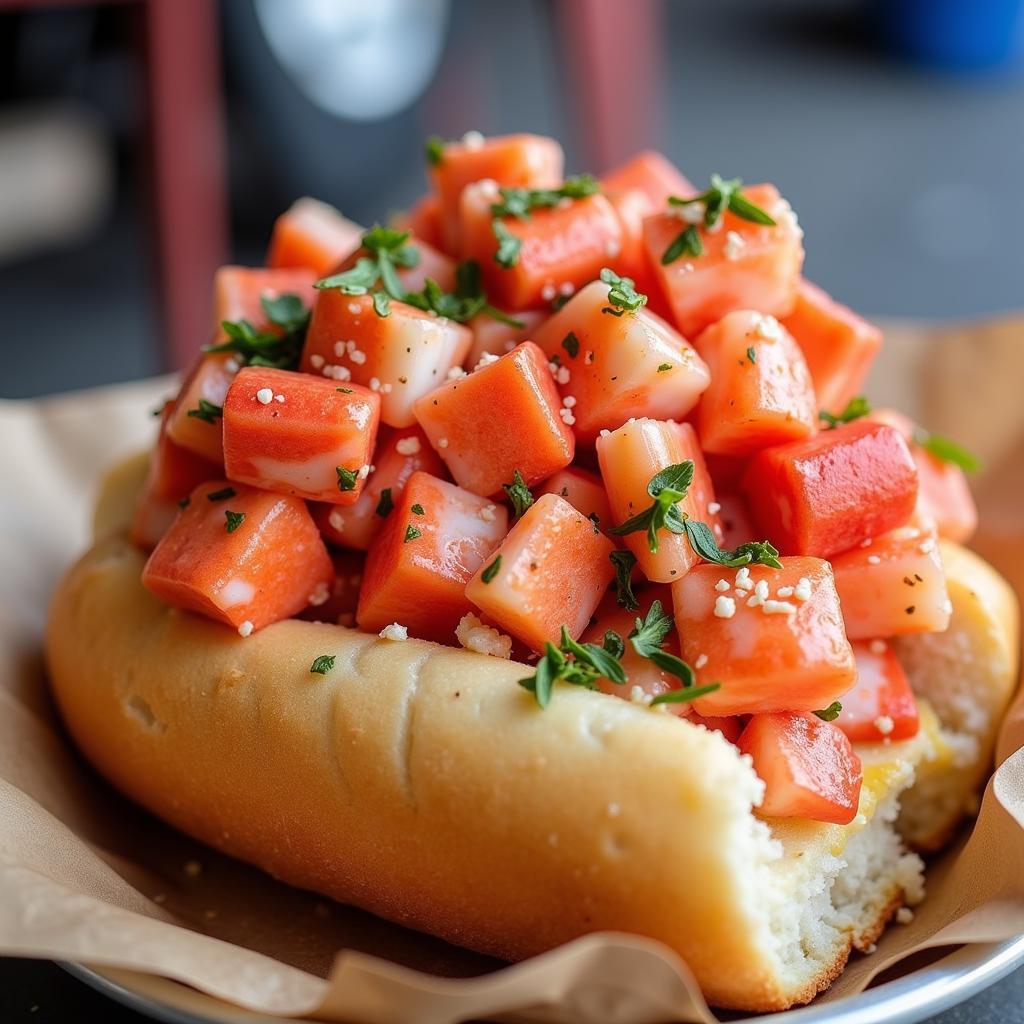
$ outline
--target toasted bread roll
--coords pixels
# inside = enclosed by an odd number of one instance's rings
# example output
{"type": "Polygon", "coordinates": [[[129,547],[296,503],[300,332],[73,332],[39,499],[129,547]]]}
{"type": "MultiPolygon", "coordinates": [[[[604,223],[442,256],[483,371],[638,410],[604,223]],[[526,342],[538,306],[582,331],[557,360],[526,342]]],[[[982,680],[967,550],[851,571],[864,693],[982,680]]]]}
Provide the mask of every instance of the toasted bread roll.
{"type": "Polygon", "coordinates": [[[54,597],[46,648],[54,691],[66,724],[88,758],[123,792],[188,833],[286,880],[470,947],[515,960],[605,928],[659,938],[686,959],[712,1004],[761,1012],[809,1000],[839,973],[852,947],[871,943],[899,904],[921,896],[920,860],[904,852],[892,827],[898,795],[910,782],[920,747],[915,741],[863,749],[865,776],[859,814],[849,826],[759,820],[752,811],[763,789],[748,763],[720,734],[610,696],[563,686],[544,712],[518,684],[524,666],[419,641],[389,641],[326,624],[284,620],[244,640],[224,627],[162,604],[139,585],[142,556],[118,535],[101,540],[66,576],[54,597]],[[327,653],[337,660],[325,676],[309,673],[313,660],[327,653]]]}
{"type": "Polygon", "coordinates": [[[930,707],[922,707],[922,722],[933,739],[931,752],[919,767],[915,786],[904,796],[898,828],[916,849],[935,852],[947,841],[966,813],[976,810],[978,793],[992,769],[993,749],[998,728],[1017,683],[1020,645],[1018,603],[1008,583],[979,556],[954,543],[943,540],[940,544],[953,611],[949,629],[941,633],[925,633],[894,639],[893,644],[915,691],[925,699],[930,707]]]}

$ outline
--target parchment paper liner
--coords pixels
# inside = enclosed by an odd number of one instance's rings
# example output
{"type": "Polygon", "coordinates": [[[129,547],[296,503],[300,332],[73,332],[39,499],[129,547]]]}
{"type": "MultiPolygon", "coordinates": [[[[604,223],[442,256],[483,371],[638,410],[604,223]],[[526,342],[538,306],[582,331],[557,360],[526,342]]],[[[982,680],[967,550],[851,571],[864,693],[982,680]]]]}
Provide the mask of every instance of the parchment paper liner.
{"type": "MultiPolygon", "coordinates": [[[[660,944],[630,935],[596,934],[511,967],[290,888],[181,836],[113,794],[68,745],[54,714],[41,669],[40,639],[49,592],[64,566],[88,543],[91,506],[101,469],[149,443],[154,423],[146,414],[171,385],[163,379],[35,402],[0,402],[2,504],[0,513],[0,954],[60,959],[163,975],[237,1006],[264,1013],[342,1021],[436,1024],[483,1017],[579,1024],[714,1020],[684,964],[660,944]]],[[[1024,404],[1019,397],[1024,365],[1024,321],[1006,320],[942,330],[893,324],[870,390],[879,404],[893,404],[972,447],[986,466],[975,482],[984,524],[974,545],[1021,588],[1024,581],[1024,404]]],[[[987,787],[976,826],[967,844],[930,865],[927,898],[910,925],[890,927],[873,956],[855,958],[823,1000],[835,1000],[864,989],[874,976],[917,950],[953,944],[1001,941],[1024,932],[1024,699],[1018,694],[997,744],[1000,767],[987,787]]]]}

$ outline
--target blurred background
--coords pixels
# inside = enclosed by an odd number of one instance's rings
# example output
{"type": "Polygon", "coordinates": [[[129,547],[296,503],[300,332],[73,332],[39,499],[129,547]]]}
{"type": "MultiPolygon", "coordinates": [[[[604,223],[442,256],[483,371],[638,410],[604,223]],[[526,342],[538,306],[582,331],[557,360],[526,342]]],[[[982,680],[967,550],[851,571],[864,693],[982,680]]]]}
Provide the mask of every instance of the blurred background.
{"type": "Polygon", "coordinates": [[[224,262],[259,263],[276,214],[304,193],[328,200],[353,220],[369,223],[409,204],[425,189],[421,143],[426,136],[527,131],[556,135],[565,145],[569,170],[599,172],[642,147],[659,148],[696,182],[713,172],[775,182],[796,208],[806,231],[808,277],[868,315],[959,318],[1024,308],[1024,22],[1021,0],[413,0],[134,0],[99,3],[0,1],[0,397],[23,397],[149,375],[178,365],[207,340],[212,269],[224,262]]]}

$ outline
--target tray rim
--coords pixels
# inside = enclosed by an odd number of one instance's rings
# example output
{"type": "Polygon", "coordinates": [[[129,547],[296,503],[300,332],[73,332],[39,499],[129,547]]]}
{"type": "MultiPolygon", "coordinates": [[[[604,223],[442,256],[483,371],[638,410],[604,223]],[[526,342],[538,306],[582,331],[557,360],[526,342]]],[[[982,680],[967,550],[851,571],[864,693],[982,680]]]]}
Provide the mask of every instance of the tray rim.
{"type": "MultiPolygon", "coordinates": [[[[963,945],[936,961],[906,975],[835,1002],[819,1003],[773,1014],[741,1018],[747,1022],[761,1021],[765,1024],[855,1024],[914,1024],[968,999],[1024,965],[1024,935],[1000,943],[963,945]]],[[[250,1013],[222,1002],[180,983],[138,972],[91,967],[76,962],[56,961],[57,965],[82,982],[119,1003],[166,1024],[221,1024],[229,1020],[247,1019],[297,1024],[297,1019],[250,1013]],[[162,993],[189,993],[188,1002],[208,1001],[211,1015],[199,1014],[175,1001],[166,1001],[145,991],[159,980],[162,993]]]]}

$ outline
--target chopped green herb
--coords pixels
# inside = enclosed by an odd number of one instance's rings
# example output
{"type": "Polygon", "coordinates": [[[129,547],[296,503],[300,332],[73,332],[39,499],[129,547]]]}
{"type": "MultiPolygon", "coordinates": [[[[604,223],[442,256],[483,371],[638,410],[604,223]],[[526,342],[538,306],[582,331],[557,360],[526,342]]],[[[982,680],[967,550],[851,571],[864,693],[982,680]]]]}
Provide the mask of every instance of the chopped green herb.
{"type": "Polygon", "coordinates": [[[341,394],[352,394],[354,393],[353,389],[339,387],[334,389],[341,394]]]}
{"type": "Polygon", "coordinates": [[[686,703],[710,693],[714,692],[721,688],[721,682],[713,682],[706,685],[698,687],[693,686],[683,687],[658,694],[651,701],[651,707],[666,704],[686,703]]]}
{"type": "Polygon", "coordinates": [[[513,507],[513,511],[516,518],[521,517],[534,502],[534,498],[519,470],[515,468],[512,483],[502,485],[513,507]]]}
{"type": "Polygon", "coordinates": [[[443,161],[445,141],[438,136],[432,135],[426,141],[424,147],[425,158],[430,165],[435,166],[439,165],[443,161]]]}
{"type": "Polygon", "coordinates": [[[662,649],[664,642],[674,623],[672,615],[665,613],[659,599],[652,603],[646,617],[635,619],[635,626],[629,635],[630,642],[635,652],[640,656],[649,660],[662,670],[676,676],[681,680],[684,687],[692,687],[695,681],[694,673],[691,667],[680,658],[662,649]]]}
{"type": "Polygon", "coordinates": [[[336,470],[338,481],[338,487],[339,491],[346,492],[354,489],[359,478],[357,470],[351,470],[344,467],[338,466],[336,470]]]}
{"type": "Polygon", "coordinates": [[[704,252],[703,242],[696,225],[689,225],[679,233],[662,254],[660,261],[662,265],[669,265],[683,256],[700,257],[704,252]]]}
{"type": "Polygon", "coordinates": [[[509,269],[517,263],[522,244],[521,240],[507,229],[501,220],[495,218],[492,222],[492,231],[499,244],[494,256],[495,261],[505,269],[509,269]]]}
{"type": "Polygon", "coordinates": [[[657,368],[657,372],[664,372],[668,371],[672,369],[672,364],[665,362],[667,363],[661,363],[657,368]]]}
{"type": "Polygon", "coordinates": [[[619,606],[629,610],[635,610],[640,606],[633,589],[632,584],[632,571],[637,562],[636,558],[630,551],[623,549],[617,549],[610,553],[609,558],[613,565],[615,570],[616,599],[619,606]]]}
{"type": "Polygon", "coordinates": [[[597,689],[599,679],[606,678],[619,686],[628,680],[619,659],[624,649],[621,637],[612,631],[606,632],[602,646],[590,643],[581,644],[571,638],[566,626],[562,625],[559,647],[548,642],[533,676],[519,680],[519,685],[533,694],[539,706],[545,708],[550,702],[554,685],[558,681],[591,689],[597,689]]]}
{"type": "Polygon", "coordinates": [[[842,710],[842,705],[840,701],[835,701],[825,709],[815,711],[814,714],[822,720],[827,722],[831,722],[837,719],[842,710]]]}
{"type": "Polygon", "coordinates": [[[404,543],[408,543],[422,536],[422,531],[409,523],[404,535],[404,543]]]}
{"type": "Polygon", "coordinates": [[[225,510],[226,528],[226,533],[231,534],[242,524],[246,517],[244,513],[235,512],[230,510],[225,510]]]}
{"type": "Polygon", "coordinates": [[[388,316],[390,311],[388,299],[404,300],[407,294],[397,274],[397,269],[414,267],[419,263],[420,253],[415,245],[409,244],[410,232],[377,224],[363,234],[360,245],[369,256],[360,256],[351,268],[317,281],[315,285],[317,289],[335,289],[350,295],[364,295],[374,290],[374,308],[379,316],[388,316]],[[382,291],[386,297],[377,298],[382,291]]]}
{"type": "Polygon", "coordinates": [[[299,296],[292,293],[285,293],[272,298],[265,296],[261,299],[261,305],[268,322],[278,330],[258,331],[249,320],[222,321],[221,326],[227,337],[226,341],[203,348],[206,353],[233,352],[240,362],[249,365],[285,369],[297,369],[310,317],[310,310],[306,308],[299,296]]]}
{"type": "Polygon", "coordinates": [[[523,220],[529,219],[532,210],[553,207],[565,199],[574,200],[593,195],[600,191],[600,183],[590,175],[579,175],[565,180],[562,185],[554,189],[504,188],[498,189],[502,200],[491,205],[492,230],[499,244],[494,260],[505,268],[511,268],[517,262],[522,243],[506,227],[500,218],[513,217],[523,220]]]}
{"type": "Polygon", "coordinates": [[[375,313],[382,318],[390,316],[390,300],[388,294],[382,291],[373,292],[373,304],[375,313]]]}
{"type": "Polygon", "coordinates": [[[697,520],[687,519],[685,523],[685,531],[691,547],[703,560],[731,568],[737,568],[745,565],[758,564],[776,568],[782,568],[778,550],[768,541],[747,542],[730,551],[719,547],[711,529],[707,524],[697,520]]]}
{"type": "Polygon", "coordinates": [[[492,216],[496,218],[510,216],[525,220],[529,218],[532,210],[557,206],[563,199],[576,200],[588,197],[600,192],[600,183],[590,175],[585,174],[567,178],[559,188],[549,189],[536,189],[509,187],[500,188],[501,202],[492,204],[491,209],[492,216]]]}
{"type": "Polygon", "coordinates": [[[609,268],[603,268],[600,273],[600,280],[609,286],[608,301],[609,305],[602,308],[602,312],[620,317],[627,312],[634,312],[648,302],[648,297],[636,291],[633,279],[626,277],[621,277],[609,268]]]}
{"type": "Polygon", "coordinates": [[[852,397],[845,407],[838,415],[834,415],[826,410],[819,410],[819,419],[826,424],[825,429],[833,429],[839,425],[851,422],[870,414],[872,410],[868,400],[864,395],[852,397]]]}
{"type": "Polygon", "coordinates": [[[423,516],[425,513],[424,507],[420,503],[415,503],[410,507],[410,511],[414,514],[418,516],[423,516]]]}
{"type": "Polygon", "coordinates": [[[567,352],[570,358],[576,358],[579,352],[580,344],[578,339],[574,332],[570,331],[563,340],[561,344],[563,349],[567,352]]]}
{"type": "Polygon", "coordinates": [[[481,572],[481,579],[484,584],[489,584],[494,578],[500,570],[502,562],[502,556],[499,554],[490,565],[489,565],[481,572]]]}
{"type": "Polygon", "coordinates": [[[378,503],[375,510],[375,514],[381,517],[385,517],[390,513],[394,506],[390,487],[381,489],[378,503]]]}
{"type": "Polygon", "coordinates": [[[753,346],[749,346],[746,351],[747,358],[751,364],[756,364],[756,350],[753,346]]]}
{"type": "Polygon", "coordinates": [[[772,226],[777,223],[768,213],[741,194],[742,180],[738,178],[732,179],[723,179],[719,174],[711,174],[711,187],[695,196],[687,198],[672,196],[668,198],[669,205],[684,206],[696,203],[704,203],[703,224],[708,229],[715,228],[726,210],[745,220],[762,225],[772,226]]]}
{"type": "Polygon", "coordinates": [[[335,666],[336,656],[332,655],[321,655],[316,658],[311,665],[309,670],[310,674],[316,674],[325,675],[335,666]]]}
{"type": "Polygon", "coordinates": [[[191,418],[196,418],[212,425],[219,418],[223,417],[223,411],[222,407],[214,404],[203,398],[199,398],[197,407],[187,411],[187,416],[191,418]]]}
{"type": "Polygon", "coordinates": [[[237,492],[233,487],[228,486],[222,489],[208,493],[207,496],[208,501],[212,502],[229,499],[236,496],[237,492]]]}
{"type": "Polygon", "coordinates": [[[971,473],[978,471],[981,467],[979,460],[970,452],[955,442],[943,436],[919,428],[914,431],[912,439],[914,443],[923,448],[933,456],[941,461],[958,466],[966,472],[971,473]]]}
{"type": "Polygon", "coordinates": [[[655,475],[648,484],[647,492],[654,500],[651,506],[609,531],[616,535],[625,535],[646,530],[649,550],[655,554],[659,548],[658,530],[665,529],[677,534],[685,533],[687,520],[676,504],[685,498],[694,475],[694,464],[692,460],[687,460],[682,463],[667,467],[655,475]]]}

